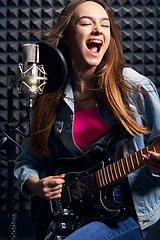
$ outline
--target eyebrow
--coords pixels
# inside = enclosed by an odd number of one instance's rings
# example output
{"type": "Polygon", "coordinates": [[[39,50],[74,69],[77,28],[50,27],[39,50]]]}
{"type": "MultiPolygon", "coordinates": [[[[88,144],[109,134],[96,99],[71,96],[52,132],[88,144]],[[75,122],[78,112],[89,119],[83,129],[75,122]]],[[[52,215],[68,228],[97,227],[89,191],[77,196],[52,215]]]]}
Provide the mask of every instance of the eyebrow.
{"type": "MultiPolygon", "coordinates": [[[[86,18],[92,20],[93,20],[93,17],[87,16],[83,16],[81,17],[76,21],[78,22],[82,19],[86,18]]],[[[109,18],[103,18],[99,20],[103,21],[107,21],[106,20],[110,21],[109,18]]]]}

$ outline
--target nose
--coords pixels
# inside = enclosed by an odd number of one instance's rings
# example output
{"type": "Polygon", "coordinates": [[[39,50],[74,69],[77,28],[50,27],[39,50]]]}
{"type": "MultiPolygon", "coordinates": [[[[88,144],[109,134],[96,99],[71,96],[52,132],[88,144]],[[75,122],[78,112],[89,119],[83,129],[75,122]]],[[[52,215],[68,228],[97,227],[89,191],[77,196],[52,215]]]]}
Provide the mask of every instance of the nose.
{"type": "Polygon", "coordinates": [[[97,25],[94,25],[92,32],[94,34],[98,35],[102,34],[102,28],[99,24],[95,24],[97,25]]]}

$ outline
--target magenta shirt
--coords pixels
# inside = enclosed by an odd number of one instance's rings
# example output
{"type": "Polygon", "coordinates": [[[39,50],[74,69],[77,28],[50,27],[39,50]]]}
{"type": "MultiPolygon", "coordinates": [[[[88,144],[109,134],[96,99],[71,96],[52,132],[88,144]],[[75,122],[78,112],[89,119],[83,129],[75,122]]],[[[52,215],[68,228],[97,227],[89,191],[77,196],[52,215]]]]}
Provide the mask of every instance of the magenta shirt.
{"type": "Polygon", "coordinates": [[[111,129],[107,125],[100,117],[97,110],[97,106],[92,108],[81,111],[75,112],[73,127],[73,136],[75,143],[81,150],[85,152],[90,146],[94,143],[105,133],[111,129]]]}

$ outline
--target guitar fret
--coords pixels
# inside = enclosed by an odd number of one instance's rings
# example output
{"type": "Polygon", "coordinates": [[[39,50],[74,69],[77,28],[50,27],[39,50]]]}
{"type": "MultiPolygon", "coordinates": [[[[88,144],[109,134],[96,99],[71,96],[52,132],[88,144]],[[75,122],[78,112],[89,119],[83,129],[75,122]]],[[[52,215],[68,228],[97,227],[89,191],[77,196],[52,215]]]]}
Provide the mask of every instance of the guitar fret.
{"type": "Polygon", "coordinates": [[[130,169],[127,159],[127,157],[125,157],[125,160],[127,167],[129,174],[131,172],[130,169]]]}
{"type": "Polygon", "coordinates": [[[153,150],[156,154],[156,151],[154,143],[152,144],[153,148],[153,150]]]}
{"type": "Polygon", "coordinates": [[[108,166],[106,167],[107,173],[107,177],[108,175],[109,182],[111,182],[111,180],[109,172],[108,166]]]}
{"type": "Polygon", "coordinates": [[[97,171],[98,177],[98,179],[100,187],[102,187],[102,184],[100,176],[100,171],[97,171]]]}
{"type": "Polygon", "coordinates": [[[115,179],[113,175],[112,166],[113,165],[109,165],[111,176],[111,177],[114,182],[115,179]]]}
{"type": "Polygon", "coordinates": [[[137,152],[135,152],[135,155],[134,153],[138,166],[140,166],[140,161],[139,163],[137,152]]]}
{"type": "Polygon", "coordinates": [[[117,179],[116,176],[115,170],[114,167],[114,163],[110,165],[110,169],[113,181],[115,181],[117,179]]]}
{"type": "Polygon", "coordinates": [[[103,173],[105,180],[106,185],[108,185],[108,181],[106,172],[106,168],[101,169],[103,170],[103,173]]]}
{"type": "Polygon", "coordinates": [[[116,162],[114,162],[113,165],[115,176],[117,180],[118,178],[116,166],[116,162]]]}
{"type": "Polygon", "coordinates": [[[124,175],[128,175],[126,173],[125,167],[124,169],[123,159],[121,159],[122,168],[123,168],[124,175]]]}
{"type": "Polygon", "coordinates": [[[154,151],[155,150],[154,143],[149,146],[148,147],[148,151],[154,151]]]}
{"type": "MultiPolygon", "coordinates": [[[[142,155],[146,153],[143,153],[143,149],[140,150],[141,158],[142,156],[142,155]]],[[[140,159],[142,160],[142,158],[140,159]]],[[[142,162],[143,161],[141,161],[141,162],[142,162]]],[[[139,164],[140,166],[140,163],[139,164]]]]}
{"type": "MultiPolygon", "coordinates": [[[[135,154],[137,164],[139,165],[137,166],[140,166],[140,162],[139,162],[137,154],[135,152],[134,156],[135,154]]],[[[142,157],[143,152],[142,149],[140,151],[142,157]]]]}
{"type": "Polygon", "coordinates": [[[130,158],[133,170],[135,170],[135,168],[132,156],[130,153],[130,158]]]}
{"type": "Polygon", "coordinates": [[[105,183],[103,173],[102,168],[100,171],[101,178],[102,186],[105,186],[105,183]]]}
{"type": "Polygon", "coordinates": [[[148,145],[146,148],[147,154],[148,156],[148,145]]]}
{"type": "Polygon", "coordinates": [[[116,162],[117,164],[120,177],[122,177],[120,166],[119,167],[120,160],[119,160],[116,162]]]}

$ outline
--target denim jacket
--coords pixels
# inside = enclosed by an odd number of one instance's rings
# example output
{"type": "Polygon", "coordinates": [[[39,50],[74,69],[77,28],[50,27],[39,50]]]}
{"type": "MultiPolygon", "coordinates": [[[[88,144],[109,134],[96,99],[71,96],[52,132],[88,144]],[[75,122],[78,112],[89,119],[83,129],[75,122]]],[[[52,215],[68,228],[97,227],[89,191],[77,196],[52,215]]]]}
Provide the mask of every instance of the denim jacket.
{"type": "MultiPolygon", "coordinates": [[[[136,113],[142,114],[140,115],[133,115],[136,122],[147,127],[151,132],[151,133],[146,140],[142,134],[141,137],[133,138],[123,144],[123,152],[124,156],[129,153],[135,152],[143,148],[153,142],[153,141],[160,133],[160,102],[157,90],[152,82],[129,67],[123,69],[123,74],[124,80],[131,82],[137,85],[141,91],[139,94],[130,93],[130,109],[136,113]]],[[[141,168],[128,175],[128,179],[134,204],[140,226],[142,230],[154,224],[160,217],[160,174],[155,174],[150,172],[147,166],[141,168]]],[[[65,156],[75,156],[83,152],[75,144],[72,133],[74,116],[74,102],[72,101],[73,97],[72,88],[68,80],[65,91],[66,95],[64,99],[59,113],[53,127],[48,141],[50,146],[54,144],[57,152],[61,151],[65,156]],[[59,147],[59,142],[61,142],[61,149],[59,147]]],[[[44,162],[39,160],[35,153],[31,151],[28,140],[24,140],[22,144],[22,151],[16,162],[15,169],[15,175],[19,180],[19,188],[23,195],[30,199],[31,193],[27,192],[22,189],[24,183],[30,176],[34,176],[38,178],[42,178],[45,177],[44,168],[44,162]]],[[[111,128],[115,126],[116,122],[110,114],[106,107],[97,104],[98,111],[100,116],[104,121],[111,128]]]]}

